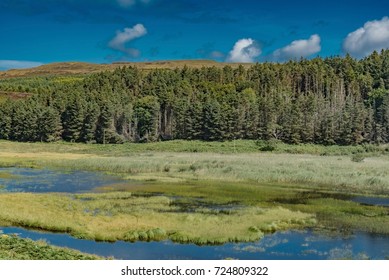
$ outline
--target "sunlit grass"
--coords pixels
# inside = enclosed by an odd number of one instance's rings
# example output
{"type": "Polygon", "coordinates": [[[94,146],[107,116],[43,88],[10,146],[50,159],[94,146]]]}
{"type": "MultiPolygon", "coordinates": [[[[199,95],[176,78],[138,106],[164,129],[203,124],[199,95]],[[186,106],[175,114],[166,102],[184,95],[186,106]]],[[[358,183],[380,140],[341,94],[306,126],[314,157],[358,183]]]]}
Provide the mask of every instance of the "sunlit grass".
{"type": "Polygon", "coordinates": [[[0,195],[0,223],[17,226],[69,233],[75,237],[109,241],[120,240],[148,240],[171,239],[178,242],[191,242],[199,244],[206,244],[221,243],[233,241],[254,241],[262,237],[264,232],[300,227],[314,223],[313,215],[278,207],[273,208],[247,207],[237,209],[228,213],[209,211],[209,210],[190,212],[181,211],[177,206],[171,204],[171,199],[164,196],[148,197],[134,197],[130,193],[122,192],[121,193],[83,194],[73,196],[54,194],[32,194],[24,193],[0,195]]]}
{"type": "MultiPolygon", "coordinates": [[[[389,160],[387,155],[365,157],[363,162],[352,161],[350,155],[323,156],[312,154],[300,154],[268,153],[251,150],[252,152],[222,153],[224,147],[231,151],[231,142],[221,143],[213,143],[194,141],[196,143],[180,141],[139,144],[111,145],[95,145],[60,143],[43,144],[39,143],[16,143],[5,141],[0,141],[0,166],[18,166],[38,168],[52,168],[82,170],[92,170],[118,174],[124,178],[142,181],[171,182],[181,182],[186,180],[243,181],[266,183],[289,184],[323,188],[329,190],[335,191],[382,194],[389,194],[389,170],[387,166],[389,160]],[[199,149],[205,148],[206,152],[185,152],[192,144],[199,149]],[[222,152],[211,152],[219,148],[222,152]]],[[[236,141],[235,150],[240,151],[255,146],[255,141],[236,141]]],[[[306,151],[312,151],[312,145],[307,145],[306,151]]],[[[333,149],[329,147],[316,146],[320,149],[333,149]]],[[[348,147],[347,149],[363,149],[360,147],[348,147]]],[[[340,146],[339,150],[346,149],[340,146]]]]}

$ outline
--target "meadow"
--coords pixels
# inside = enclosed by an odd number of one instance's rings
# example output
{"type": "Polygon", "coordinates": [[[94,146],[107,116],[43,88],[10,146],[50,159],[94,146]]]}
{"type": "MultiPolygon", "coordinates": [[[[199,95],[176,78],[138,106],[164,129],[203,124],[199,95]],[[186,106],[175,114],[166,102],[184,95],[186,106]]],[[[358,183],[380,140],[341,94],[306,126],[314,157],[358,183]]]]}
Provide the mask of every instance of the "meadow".
{"type": "MultiPolygon", "coordinates": [[[[0,193],[0,226],[15,226],[59,232],[65,232],[79,238],[107,241],[123,240],[128,241],[172,240],[176,242],[203,244],[221,244],[227,242],[242,242],[258,240],[265,234],[279,230],[314,227],[318,229],[352,231],[356,230],[389,235],[389,212],[387,207],[359,204],[350,199],[356,195],[389,197],[389,179],[387,146],[354,146],[342,147],[332,146],[271,144],[272,152],[265,152],[269,144],[242,140],[227,142],[175,141],[139,144],[106,145],[67,143],[21,143],[0,141],[0,167],[22,167],[58,169],[65,172],[71,170],[87,170],[113,174],[125,179],[128,183],[109,185],[96,189],[94,193],[78,194],[62,194],[0,193]]],[[[0,178],[11,178],[12,175],[3,170],[0,174],[0,178]]]]}

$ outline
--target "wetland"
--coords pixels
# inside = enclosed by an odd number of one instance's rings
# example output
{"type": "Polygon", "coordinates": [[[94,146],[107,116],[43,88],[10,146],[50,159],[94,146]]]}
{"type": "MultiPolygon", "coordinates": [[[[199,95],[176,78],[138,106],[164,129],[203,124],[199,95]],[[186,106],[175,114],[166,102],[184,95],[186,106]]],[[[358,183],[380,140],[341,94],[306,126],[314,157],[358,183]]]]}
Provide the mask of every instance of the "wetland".
{"type": "Polygon", "coordinates": [[[388,244],[389,240],[388,175],[385,167],[387,155],[374,155],[363,162],[355,163],[346,155],[321,156],[312,154],[295,154],[252,152],[240,153],[140,151],[138,146],[107,147],[77,144],[46,144],[44,151],[42,144],[13,143],[4,141],[0,143],[1,163],[0,174],[0,224],[3,235],[21,240],[44,240],[51,245],[70,248],[105,258],[130,259],[264,259],[385,259],[389,254],[388,244]],[[293,159],[294,164],[285,164],[285,158],[293,159]]]}

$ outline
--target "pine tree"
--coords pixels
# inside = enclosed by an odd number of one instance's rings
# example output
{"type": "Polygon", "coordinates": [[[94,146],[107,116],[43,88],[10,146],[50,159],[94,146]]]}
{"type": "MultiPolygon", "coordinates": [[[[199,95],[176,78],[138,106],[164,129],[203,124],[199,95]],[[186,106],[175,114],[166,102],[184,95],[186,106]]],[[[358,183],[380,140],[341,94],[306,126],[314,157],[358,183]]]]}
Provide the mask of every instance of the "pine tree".
{"type": "Polygon", "coordinates": [[[98,105],[92,102],[89,102],[86,107],[85,109],[84,118],[81,129],[80,136],[80,141],[88,143],[92,143],[96,141],[96,131],[99,113],[99,110],[98,105]]]}
{"type": "Polygon", "coordinates": [[[62,115],[62,121],[63,131],[62,136],[64,140],[74,142],[80,141],[81,130],[82,130],[84,118],[85,103],[75,97],[67,106],[64,111],[62,115]]]}
{"type": "Polygon", "coordinates": [[[8,105],[11,104],[7,102],[7,103],[0,107],[0,139],[2,139],[9,140],[11,135],[12,129],[12,116],[11,118],[12,110],[12,105],[8,105]]]}
{"type": "Polygon", "coordinates": [[[37,120],[37,137],[39,141],[44,142],[50,142],[57,141],[60,139],[62,131],[62,127],[59,114],[56,110],[51,107],[43,107],[37,120]]]}

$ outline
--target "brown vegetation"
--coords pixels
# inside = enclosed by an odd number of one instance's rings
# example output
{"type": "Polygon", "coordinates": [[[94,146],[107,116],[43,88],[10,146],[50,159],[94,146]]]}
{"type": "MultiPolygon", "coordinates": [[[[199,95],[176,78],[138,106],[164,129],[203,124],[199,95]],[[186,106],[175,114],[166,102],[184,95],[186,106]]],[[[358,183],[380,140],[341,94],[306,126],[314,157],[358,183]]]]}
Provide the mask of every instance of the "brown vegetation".
{"type": "Polygon", "coordinates": [[[32,68],[24,69],[13,69],[5,71],[0,71],[0,79],[19,77],[41,76],[48,75],[63,75],[84,74],[95,73],[107,70],[109,71],[124,66],[135,66],[139,69],[145,70],[160,69],[171,69],[180,68],[187,66],[192,68],[211,67],[215,66],[221,68],[227,65],[234,67],[238,67],[238,64],[230,63],[221,63],[210,60],[172,60],[170,61],[137,62],[120,62],[109,64],[99,64],[79,62],[68,62],[52,63],[32,68]]]}

